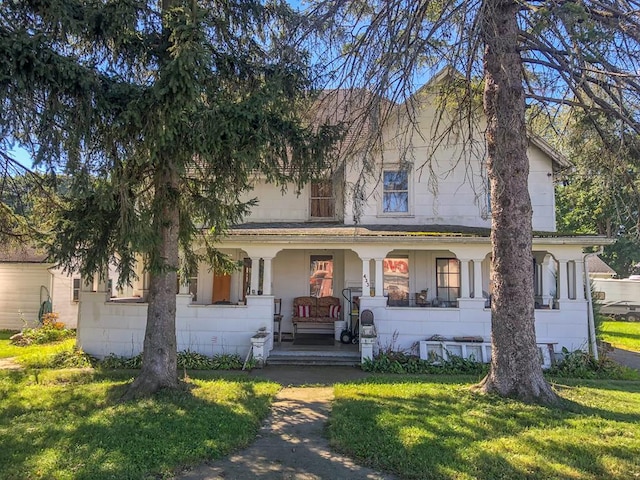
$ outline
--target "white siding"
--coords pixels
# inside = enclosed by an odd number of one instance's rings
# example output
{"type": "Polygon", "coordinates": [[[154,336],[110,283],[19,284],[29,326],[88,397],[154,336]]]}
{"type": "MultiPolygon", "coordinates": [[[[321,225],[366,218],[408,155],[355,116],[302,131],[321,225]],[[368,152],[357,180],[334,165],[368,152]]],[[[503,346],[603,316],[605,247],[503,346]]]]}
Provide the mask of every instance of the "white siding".
{"type": "Polygon", "coordinates": [[[51,292],[51,275],[47,268],[51,265],[40,263],[1,263],[0,268],[0,329],[21,329],[26,323],[31,326],[36,325],[40,304],[40,290],[42,285],[51,292]]]}

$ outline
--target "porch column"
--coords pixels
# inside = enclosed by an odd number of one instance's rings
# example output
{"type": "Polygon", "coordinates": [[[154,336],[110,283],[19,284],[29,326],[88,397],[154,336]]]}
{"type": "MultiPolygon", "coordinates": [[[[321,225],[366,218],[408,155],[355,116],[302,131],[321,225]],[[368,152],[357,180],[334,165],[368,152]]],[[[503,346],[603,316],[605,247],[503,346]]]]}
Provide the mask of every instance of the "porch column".
{"type": "Polygon", "coordinates": [[[262,290],[264,295],[271,295],[272,289],[272,257],[262,257],[264,264],[263,283],[262,290]]]}
{"type": "Polygon", "coordinates": [[[547,254],[544,257],[541,266],[540,280],[541,282],[541,291],[542,301],[543,305],[550,305],[551,301],[550,286],[550,271],[549,267],[551,259],[551,256],[547,254]]]}
{"type": "Polygon", "coordinates": [[[83,292],[93,292],[94,290],[93,285],[94,287],[94,278],[92,277],[81,277],[81,286],[80,291],[83,292]]]}
{"type": "Polygon", "coordinates": [[[96,289],[97,292],[108,292],[108,270],[103,270],[105,271],[100,272],[98,276],[98,279],[96,289]]]}
{"type": "Polygon", "coordinates": [[[384,258],[376,258],[375,261],[375,297],[384,297],[384,283],[383,262],[384,258]]]}
{"type": "MultiPolygon", "coordinates": [[[[370,285],[371,281],[370,272],[370,258],[362,258],[362,296],[370,296],[370,285]]],[[[376,286],[378,283],[376,280],[376,286]]]]}
{"type": "Polygon", "coordinates": [[[474,298],[483,298],[482,279],[482,259],[473,259],[473,277],[474,281],[473,283],[474,287],[473,290],[474,294],[474,298]]]}
{"type": "Polygon", "coordinates": [[[250,257],[252,262],[251,275],[251,288],[250,295],[257,295],[260,289],[259,282],[259,273],[260,257],[250,257]]]}
{"type": "MultiPolygon", "coordinates": [[[[575,274],[576,296],[576,300],[584,300],[585,298],[584,268],[584,263],[582,259],[575,261],[575,274]]],[[[591,288],[588,284],[585,288],[591,288]]]]}
{"type": "Polygon", "coordinates": [[[185,295],[189,294],[189,288],[188,279],[181,278],[181,281],[179,287],[179,292],[177,292],[181,295],[185,295]]]}
{"type": "Polygon", "coordinates": [[[568,271],[567,269],[568,261],[558,259],[558,276],[559,300],[568,300],[568,271]]]}
{"type": "Polygon", "coordinates": [[[470,289],[469,282],[470,278],[469,271],[469,259],[459,259],[461,272],[460,271],[461,289],[461,298],[470,298],[470,289]]]}

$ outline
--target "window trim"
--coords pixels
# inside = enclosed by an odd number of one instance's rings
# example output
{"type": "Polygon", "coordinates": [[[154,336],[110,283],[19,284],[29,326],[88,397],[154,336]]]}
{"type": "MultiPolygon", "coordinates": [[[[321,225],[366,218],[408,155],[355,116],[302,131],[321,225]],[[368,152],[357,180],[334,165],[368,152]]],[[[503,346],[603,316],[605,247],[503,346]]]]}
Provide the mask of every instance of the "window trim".
{"type": "Polygon", "coordinates": [[[322,180],[317,180],[310,182],[309,187],[309,219],[313,221],[332,220],[336,218],[336,201],[335,188],[332,179],[324,179],[322,180]],[[333,211],[333,216],[313,216],[313,204],[314,200],[319,201],[326,200],[328,199],[331,203],[331,208],[333,211]],[[323,184],[321,183],[327,184],[330,188],[331,192],[331,196],[313,196],[313,188],[314,184],[323,184]]]}
{"type": "Polygon", "coordinates": [[[461,294],[461,277],[462,273],[459,259],[455,257],[436,257],[435,262],[435,273],[436,277],[435,281],[436,291],[436,298],[440,299],[440,300],[449,304],[457,301],[461,294]],[[442,273],[447,276],[447,286],[440,285],[439,278],[440,274],[438,265],[440,260],[447,260],[447,271],[442,273]],[[457,273],[453,273],[449,272],[449,264],[452,259],[458,262],[458,269],[457,273]],[[449,279],[451,275],[457,275],[458,281],[458,287],[453,287],[449,286],[449,279]],[[447,289],[447,294],[446,298],[441,295],[441,289],[447,289]],[[455,298],[451,298],[451,291],[455,291],[457,288],[457,295],[455,298]]]}
{"type": "MultiPolygon", "coordinates": [[[[390,254],[383,259],[383,273],[382,277],[384,294],[387,298],[387,303],[389,306],[404,307],[410,306],[411,278],[411,266],[412,264],[410,254],[399,253],[397,254],[390,254]],[[406,299],[391,299],[387,285],[388,283],[387,278],[391,276],[391,272],[387,272],[385,267],[388,263],[388,262],[395,260],[403,260],[406,265],[406,299]]],[[[398,286],[400,282],[396,282],[396,286],[398,286]]],[[[402,275],[403,271],[399,273],[402,275]]]]}
{"type": "Polygon", "coordinates": [[[399,216],[406,217],[413,217],[412,178],[413,178],[411,169],[396,167],[383,168],[382,172],[381,185],[381,198],[380,200],[378,216],[385,217],[395,217],[399,216]],[[406,191],[407,203],[407,211],[385,211],[385,194],[388,192],[396,192],[400,193],[406,191]],[[390,172],[393,173],[405,172],[407,179],[407,186],[406,190],[386,190],[384,178],[385,174],[390,172]]]}
{"type": "Polygon", "coordinates": [[[82,284],[81,279],[82,278],[76,277],[72,279],[71,286],[72,302],[76,302],[75,303],[79,302],[79,298],[82,284]],[[77,285],[76,287],[76,283],[77,281],[77,285]]]}

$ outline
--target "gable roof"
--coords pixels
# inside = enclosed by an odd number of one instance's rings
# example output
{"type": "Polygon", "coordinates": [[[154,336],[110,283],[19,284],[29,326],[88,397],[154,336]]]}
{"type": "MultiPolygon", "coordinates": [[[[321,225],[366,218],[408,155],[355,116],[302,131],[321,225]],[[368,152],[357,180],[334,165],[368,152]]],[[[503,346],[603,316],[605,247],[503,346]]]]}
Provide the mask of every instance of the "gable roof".
{"type": "Polygon", "coordinates": [[[589,274],[601,276],[607,276],[614,277],[618,273],[613,269],[605,262],[599,257],[595,255],[590,255],[592,256],[587,257],[587,265],[589,274]]]}
{"type": "Polygon", "coordinates": [[[12,247],[6,247],[0,248],[0,263],[47,263],[47,255],[37,248],[29,246],[16,246],[12,247]]]}

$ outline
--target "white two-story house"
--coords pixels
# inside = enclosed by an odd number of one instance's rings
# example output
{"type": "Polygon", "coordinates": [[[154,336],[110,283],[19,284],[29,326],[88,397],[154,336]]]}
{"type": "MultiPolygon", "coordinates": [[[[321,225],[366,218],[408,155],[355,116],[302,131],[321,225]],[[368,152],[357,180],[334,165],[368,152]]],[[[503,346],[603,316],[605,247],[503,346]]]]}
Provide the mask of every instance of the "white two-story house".
{"type": "MultiPolygon", "coordinates": [[[[373,313],[376,336],[365,349],[368,355],[377,348],[410,349],[429,339],[442,342],[471,337],[488,349],[457,348],[455,342],[446,347],[465,356],[469,351],[487,361],[491,330],[490,237],[490,208],[483,149],[464,149],[454,138],[435,147],[431,140],[435,106],[427,85],[420,92],[416,129],[405,129],[411,137],[400,146],[393,133],[403,129],[397,123],[387,126],[383,150],[365,179],[360,160],[351,160],[325,179],[307,185],[299,194],[257,180],[251,193],[260,200],[244,223],[233,228],[219,247],[237,261],[238,270],[230,275],[218,275],[205,265],[177,292],[177,347],[207,354],[232,353],[246,354],[257,331],[264,328],[262,357],[266,359],[286,346],[289,352],[296,351],[288,342],[293,332],[294,299],[303,296],[333,296],[339,298],[342,307],[333,325],[317,325],[317,332],[338,337],[342,330],[354,327],[360,311],[369,310],[373,313]],[[281,322],[274,324],[274,299],[281,299],[281,322]],[[362,188],[357,196],[352,195],[354,184],[362,188]],[[281,343],[277,333],[278,329],[285,334],[281,343]]],[[[555,233],[554,172],[568,163],[540,138],[529,137],[529,191],[533,205],[533,251],[537,340],[546,349],[586,349],[590,340],[587,296],[585,292],[585,247],[610,243],[607,238],[588,236],[561,236],[555,233]]],[[[142,351],[146,314],[144,274],[132,288],[133,299],[106,299],[104,285],[88,286],[81,294],[79,321],[79,345],[87,352],[101,357],[113,353],[129,357],[142,351]]],[[[483,145],[481,131],[477,132],[478,144],[483,145]]]]}

